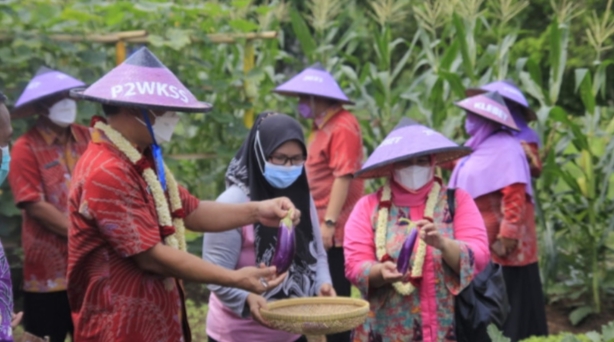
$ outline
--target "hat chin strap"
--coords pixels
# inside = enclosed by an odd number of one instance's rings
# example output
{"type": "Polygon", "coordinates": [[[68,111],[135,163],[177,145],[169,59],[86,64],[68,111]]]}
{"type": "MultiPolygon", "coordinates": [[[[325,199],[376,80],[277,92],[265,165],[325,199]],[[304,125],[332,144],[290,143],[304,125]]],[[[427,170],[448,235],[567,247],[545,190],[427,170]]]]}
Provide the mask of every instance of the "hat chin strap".
{"type": "Polygon", "coordinates": [[[153,127],[149,118],[148,111],[144,109],[141,109],[141,113],[143,117],[151,137],[153,142],[151,145],[153,155],[157,173],[158,178],[164,191],[167,191],[167,186],[164,165],[161,147],[157,143],[154,132],[153,127]]]}

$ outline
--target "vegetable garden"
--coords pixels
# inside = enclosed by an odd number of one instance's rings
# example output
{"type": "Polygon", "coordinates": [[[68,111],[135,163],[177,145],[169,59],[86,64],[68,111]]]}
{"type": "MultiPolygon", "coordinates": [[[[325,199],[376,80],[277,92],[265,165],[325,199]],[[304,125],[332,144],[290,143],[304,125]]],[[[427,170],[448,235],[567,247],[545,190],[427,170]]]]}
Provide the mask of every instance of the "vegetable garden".
{"type": "MultiPolygon", "coordinates": [[[[85,0],[0,0],[0,88],[13,102],[40,65],[48,65],[91,83],[113,67],[126,46],[128,53],[145,43],[199,98],[215,104],[211,114],[182,115],[174,140],[164,147],[166,158],[180,182],[201,198],[214,199],[224,188],[223,177],[228,163],[242,141],[256,113],[269,109],[295,115],[296,102],[271,93],[274,87],[309,64],[320,62],[333,74],[356,105],[351,109],[360,119],[367,154],[371,152],[401,117],[407,116],[435,128],[460,143],[465,141],[461,111],[452,103],[464,97],[464,89],[499,79],[511,78],[526,92],[539,119],[533,125],[542,139],[543,173],[535,184],[543,282],[549,305],[547,312],[551,331],[601,331],[601,326],[614,320],[614,139],[613,39],[614,29],[613,0],[310,0],[306,1],[252,0],[103,1],[85,0]],[[108,41],[91,38],[129,31],[145,31],[139,40],[116,37],[108,41]]],[[[0,237],[9,255],[15,286],[19,286],[21,269],[20,216],[6,183],[0,191],[0,237]]],[[[189,303],[195,340],[204,335],[205,290],[189,285],[194,300],[189,303]]],[[[80,103],[80,121],[85,124],[101,109],[91,103],[80,103]]],[[[196,234],[189,235],[190,251],[200,256],[202,238],[196,234]]],[[[14,120],[15,137],[23,133],[31,122],[14,120]]],[[[597,341],[614,337],[611,326],[603,331],[597,341]]]]}

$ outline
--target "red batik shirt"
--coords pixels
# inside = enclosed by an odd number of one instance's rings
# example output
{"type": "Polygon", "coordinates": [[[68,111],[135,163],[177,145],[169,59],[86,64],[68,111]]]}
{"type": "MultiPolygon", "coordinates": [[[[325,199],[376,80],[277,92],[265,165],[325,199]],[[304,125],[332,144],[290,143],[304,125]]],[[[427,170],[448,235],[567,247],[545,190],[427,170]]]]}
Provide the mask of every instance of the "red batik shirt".
{"type": "Polygon", "coordinates": [[[492,253],[491,254],[493,261],[499,264],[507,266],[525,266],[538,261],[538,250],[534,211],[534,206],[529,196],[526,195],[525,184],[516,183],[505,187],[497,191],[476,198],[475,202],[482,215],[487,231],[492,253]],[[499,238],[506,238],[519,241],[517,247],[510,255],[501,258],[493,249],[493,245],[499,238]]]}
{"type": "MultiPolygon", "coordinates": [[[[127,157],[106,139],[101,131],[93,130],[91,143],[76,167],[69,202],[71,224],[69,237],[68,292],[75,329],[74,336],[76,341],[131,342],[187,341],[191,340],[183,303],[183,293],[176,280],[149,273],[140,269],[131,257],[144,252],[163,241],[162,229],[159,225],[153,197],[138,167],[130,162],[127,157]]],[[[199,200],[188,193],[183,187],[179,189],[184,211],[187,216],[198,207],[199,200]]],[[[148,165],[154,165],[149,152],[148,165]]]]}
{"type": "MultiPolygon", "coordinates": [[[[330,111],[321,122],[315,122],[308,149],[308,157],[306,163],[306,169],[311,193],[315,202],[320,222],[324,222],[334,181],[337,177],[350,176],[360,170],[363,158],[363,146],[360,126],[355,116],[343,109],[336,108],[330,111]]],[[[334,237],[334,245],[338,247],[343,246],[344,228],[351,211],[362,196],[364,191],[364,180],[355,178],[351,182],[346,200],[337,219],[334,237]]]]}
{"type": "MultiPolygon", "coordinates": [[[[75,164],[85,150],[90,139],[89,131],[86,127],[78,125],[70,125],[71,132],[66,143],[61,143],[58,136],[40,119],[35,126],[17,140],[12,149],[11,171],[8,177],[16,205],[21,208],[27,203],[43,201],[48,202],[61,212],[68,215],[67,206],[68,193],[75,164]]],[[[22,245],[24,252],[24,292],[50,292],[66,290],[67,244],[67,239],[53,232],[22,210],[22,245]]]]}

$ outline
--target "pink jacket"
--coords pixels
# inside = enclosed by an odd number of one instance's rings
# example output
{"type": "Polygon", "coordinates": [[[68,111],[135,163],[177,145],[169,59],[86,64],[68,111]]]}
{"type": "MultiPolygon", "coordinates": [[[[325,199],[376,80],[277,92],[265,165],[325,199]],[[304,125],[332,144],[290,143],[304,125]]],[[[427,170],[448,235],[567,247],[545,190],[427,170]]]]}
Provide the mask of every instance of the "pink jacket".
{"type": "MultiPolygon", "coordinates": [[[[344,245],[345,255],[346,277],[361,290],[363,297],[370,301],[372,311],[366,323],[355,330],[354,341],[368,341],[381,339],[389,341],[412,341],[422,335],[422,341],[442,342],[453,335],[453,297],[469,284],[475,274],[479,273],[486,265],[490,258],[487,235],[482,218],[472,198],[464,190],[456,190],[456,211],[452,222],[447,209],[447,197],[443,188],[440,200],[434,215],[434,220],[442,235],[448,235],[458,242],[461,248],[461,271],[459,276],[443,263],[440,251],[428,246],[423,272],[423,277],[413,295],[401,296],[389,285],[377,289],[369,288],[368,279],[370,268],[378,262],[375,250],[375,224],[379,199],[379,192],[365,196],[356,205],[345,227],[345,238],[344,245]]],[[[398,217],[410,217],[413,222],[423,218],[424,205],[412,208],[397,206],[393,197],[388,229],[399,229],[399,232],[405,232],[406,228],[401,229],[395,224],[398,217]]],[[[395,260],[404,238],[403,233],[395,234],[388,234],[387,242],[389,253],[395,260]]]]}

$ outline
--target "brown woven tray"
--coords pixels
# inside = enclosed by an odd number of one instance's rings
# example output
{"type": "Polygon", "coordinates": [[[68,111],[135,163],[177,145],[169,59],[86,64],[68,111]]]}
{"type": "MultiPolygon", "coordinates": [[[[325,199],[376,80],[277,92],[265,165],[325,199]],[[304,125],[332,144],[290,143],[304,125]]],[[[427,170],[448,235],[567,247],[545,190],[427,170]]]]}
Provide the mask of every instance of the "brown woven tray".
{"type": "Polygon", "coordinates": [[[369,309],[369,303],[365,300],[346,297],[312,297],[310,298],[295,298],[276,301],[268,304],[268,308],[261,311],[262,316],[273,328],[297,334],[308,335],[326,335],[350,330],[365,322],[369,309]]]}

